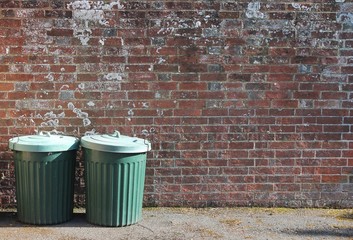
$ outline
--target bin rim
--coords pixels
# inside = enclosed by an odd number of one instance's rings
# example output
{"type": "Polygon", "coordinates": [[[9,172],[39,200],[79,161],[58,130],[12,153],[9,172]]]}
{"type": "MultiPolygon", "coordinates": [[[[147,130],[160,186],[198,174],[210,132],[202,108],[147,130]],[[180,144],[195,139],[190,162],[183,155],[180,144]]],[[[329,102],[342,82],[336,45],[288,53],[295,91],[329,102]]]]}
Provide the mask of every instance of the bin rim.
{"type": "Polygon", "coordinates": [[[36,135],[30,135],[14,137],[9,140],[9,148],[14,151],[37,152],[60,152],[64,151],[77,150],[79,147],[79,139],[75,137],[62,135],[54,135],[47,132],[41,132],[36,135]]]}
{"type": "Polygon", "coordinates": [[[135,137],[131,137],[123,135],[120,135],[120,132],[116,131],[112,134],[91,135],[83,136],[81,139],[81,146],[88,149],[106,152],[121,153],[142,153],[147,152],[151,150],[151,144],[148,140],[135,137]]]}

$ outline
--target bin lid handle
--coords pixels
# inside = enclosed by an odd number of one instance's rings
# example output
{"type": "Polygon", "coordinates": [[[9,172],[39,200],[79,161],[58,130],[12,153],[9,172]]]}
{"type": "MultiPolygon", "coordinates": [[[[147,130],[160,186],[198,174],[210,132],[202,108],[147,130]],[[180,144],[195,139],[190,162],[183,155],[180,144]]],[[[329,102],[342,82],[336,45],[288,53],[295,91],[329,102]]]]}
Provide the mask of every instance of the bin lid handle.
{"type": "Polygon", "coordinates": [[[115,130],[113,134],[111,135],[118,138],[120,138],[120,132],[116,130],[115,130]]]}
{"type": "Polygon", "coordinates": [[[46,131],[40,131],[38,135],[45,135],[49,137],[51,136],[50,132],[46,131]]]}

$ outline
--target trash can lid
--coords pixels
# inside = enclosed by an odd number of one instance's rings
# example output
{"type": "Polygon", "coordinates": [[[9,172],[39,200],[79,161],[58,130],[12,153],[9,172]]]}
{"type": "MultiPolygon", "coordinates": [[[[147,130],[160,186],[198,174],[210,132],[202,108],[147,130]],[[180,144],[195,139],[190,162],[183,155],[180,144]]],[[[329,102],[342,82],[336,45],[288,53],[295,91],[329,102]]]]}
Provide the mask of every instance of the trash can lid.
{"type": "Polygon", "coordinates": [[[107,152],[124,153],[139,153],[146,152],[151,150],[151,143],[147,140],[135,137],[131,137],[122,135],[116,130],[113,134],[93,135],[85,136],[81,138],[81,146],[89,149],[107,152]]]}
{"type": "Polygon", "coordinates": [[[9,139],[9,148],[13,150],[19,151],[34,152],[58,152],[62,151],[75,150],[79,148],[79,139],[70,136],[58,135],[53,135],[48,132],[41,132],[37,135],[32,135],[16,137],[9,139]]]}

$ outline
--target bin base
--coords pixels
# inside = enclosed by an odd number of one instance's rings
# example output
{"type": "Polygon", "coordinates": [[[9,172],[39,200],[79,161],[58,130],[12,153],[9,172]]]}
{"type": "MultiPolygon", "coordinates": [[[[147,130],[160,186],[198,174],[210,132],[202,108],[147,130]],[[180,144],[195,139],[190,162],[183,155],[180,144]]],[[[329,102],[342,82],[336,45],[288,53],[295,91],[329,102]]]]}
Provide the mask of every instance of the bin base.
{"type": "Polygon", "coordinates": [[[47,152],[24,152],[14,151],[15,165],[16,190],[17,206],[17,216],[19,221],[27,224],[44,225],[49,225],[62,223],[71,220],[73,216],[74,174],[76,155],[76,151],[58,152],[49,153],[47,152]]]}
{"type": "Polygon", "coordinates": [[[131,225],[136,223],[142,219],[142,207],[146,161],[146,153],[128,154],[102,152],[84,148],[83,149],[85,160],[86,201],[86,218],[88,222],[101,226],[120,227],[131,225]]]}

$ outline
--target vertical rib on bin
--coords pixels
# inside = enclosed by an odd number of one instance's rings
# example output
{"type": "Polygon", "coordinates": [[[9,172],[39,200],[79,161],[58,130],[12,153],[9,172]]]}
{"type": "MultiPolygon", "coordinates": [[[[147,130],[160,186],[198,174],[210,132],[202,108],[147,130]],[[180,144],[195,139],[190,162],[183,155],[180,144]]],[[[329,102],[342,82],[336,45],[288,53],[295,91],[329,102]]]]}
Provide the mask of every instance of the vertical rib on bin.
{"type": "Polygon", "coordinates": [[[68,221],[72,218],[73,212],[73,190],[75,161],[76,151],[47,153],[25,152],[15,151],[15,164],[16,186],[17,208],[18,219],[22,222],[32,224],[55,224],[68,221]]]}
{"type": "Polygon", "coordinates": [[[87,220],[91,223],[104,226],[127,226],[135,223],[142,218],[142,205],[144,186],[145,171],[146,165],[146,153],[132,154],[106,153],[97,151],[93,151],[89,149],[84,149],[85,159],[86,199],[86,210],[87,220]]]}

